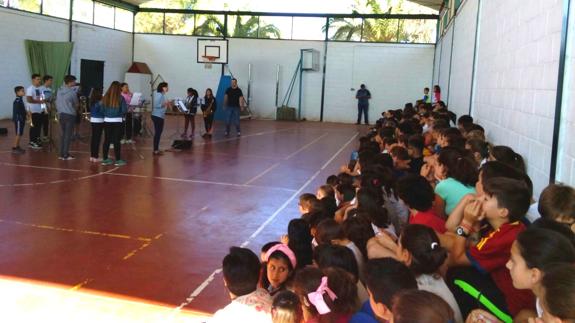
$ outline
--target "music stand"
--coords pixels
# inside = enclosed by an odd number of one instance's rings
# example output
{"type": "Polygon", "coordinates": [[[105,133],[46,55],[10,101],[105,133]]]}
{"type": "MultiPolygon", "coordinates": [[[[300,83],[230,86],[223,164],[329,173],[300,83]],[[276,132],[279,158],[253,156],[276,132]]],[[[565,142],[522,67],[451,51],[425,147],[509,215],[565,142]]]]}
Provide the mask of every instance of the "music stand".
{"type": "MultiPolygon", "coordinates": [[[[182,99],[175,99],[174,101],[174,105],[179,113],[176,114],[177,117],[180,113],[184,115],[184,123],[185,121],[185,115],[190,112],[185,103],[182,99]]],[[[175,132],[169,137],[170,139],[176,137],[181,136],[180,122],[177,119],[177,128],[175,132]]]]}

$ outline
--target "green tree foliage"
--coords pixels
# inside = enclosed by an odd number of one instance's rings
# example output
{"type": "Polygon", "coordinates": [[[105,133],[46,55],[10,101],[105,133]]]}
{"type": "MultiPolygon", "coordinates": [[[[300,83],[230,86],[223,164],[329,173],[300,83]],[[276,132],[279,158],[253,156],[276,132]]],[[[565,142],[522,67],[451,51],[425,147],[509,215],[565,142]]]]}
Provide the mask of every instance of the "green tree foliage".
{"type": "MultiPolygon", "coordinates": [[[[234,18],[233,29],[229,28],[228,36],[232,37],[255,38],[281,38],[281,33],[279,29],[272,24],[266,24],[260,25],[260,21],[258,16],[250,16],[245,22],[243,16],[235,16],[234,18]]],[[[224,29],[224,24],[219,16],[207,15],[202,23],[195,26],[194,35],[213,36],[222,36],[222,32],[224,29]]]]}
{"type": "MultiPolygon", "coordinates": [[[[347,41],[362,38],[363,41],[374,42],[430,42],[432,28],[423,20],[374,19],[364,19],[363,22],[359,19],[338,18],[330,19],[330,28],[335,28],[335,32],[331,35],[330,39],[335,40],[343,40],[347,41]]],[[[400,13],[405,11],[402,9],[403,0],[395,1],[396,5],[392,6],[392,0],[387,0],[386,12],[383,10],[377,0],[365,0],[363,3],[357,0],[353,6],[353,13],[357,14],[361,13],[382,14],[400,13]]]]}

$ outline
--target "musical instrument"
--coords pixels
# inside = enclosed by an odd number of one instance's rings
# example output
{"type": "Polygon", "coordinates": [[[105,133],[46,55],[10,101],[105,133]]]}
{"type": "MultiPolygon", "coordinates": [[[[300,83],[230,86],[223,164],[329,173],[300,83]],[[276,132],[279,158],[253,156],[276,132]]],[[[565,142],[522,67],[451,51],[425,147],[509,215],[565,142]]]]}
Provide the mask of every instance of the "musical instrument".
{"type": "Polygon", "coordinates": [[[83,119],[87,121],[90,121],[90,113],[88,110],[88,106],[87,99],[85,96],[81,96],[79,100],[80,102],[79,108],[79,112],[83,119]]]}
{"type": "Polygon", "coordinates": [[[214,101],[213,99],[212,99],[207,107],[203,111],[203,117],[205,118],[209,116],[213,113],[213,109],[212,109],[214,101]]]}

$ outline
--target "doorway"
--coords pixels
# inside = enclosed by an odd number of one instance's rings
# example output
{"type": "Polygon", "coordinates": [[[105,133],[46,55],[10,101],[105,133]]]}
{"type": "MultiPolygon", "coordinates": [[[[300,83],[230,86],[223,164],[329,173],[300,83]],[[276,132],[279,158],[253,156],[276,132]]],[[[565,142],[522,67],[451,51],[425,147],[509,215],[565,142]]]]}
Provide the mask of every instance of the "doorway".
{"type": "Polygon", "coordinates": [[[104,77],[104,61],[81,59],[80,75],[82,94],[88,98],[93,88],[94,89],[103,89],[104,77]]]}

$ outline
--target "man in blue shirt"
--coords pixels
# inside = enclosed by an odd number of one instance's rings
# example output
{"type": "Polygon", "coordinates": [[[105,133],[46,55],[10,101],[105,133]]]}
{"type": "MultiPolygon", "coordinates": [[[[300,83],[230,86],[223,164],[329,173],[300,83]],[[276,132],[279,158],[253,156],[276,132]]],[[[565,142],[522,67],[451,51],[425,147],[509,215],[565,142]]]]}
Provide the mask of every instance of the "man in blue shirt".
{"type": "Polygon", "coordinates": [[[360,88],[357,92],[356,94],[356,98],[358,101],[358,113],[357,124],[359,125],[361,122],[361,117],[363,113],[364,115],[364,121],[367,126],[369,124],[368,117],[369,99],[371,99],[371,94],[369,90],[367,90],[365,85],[361,84],[360,88]]]}

